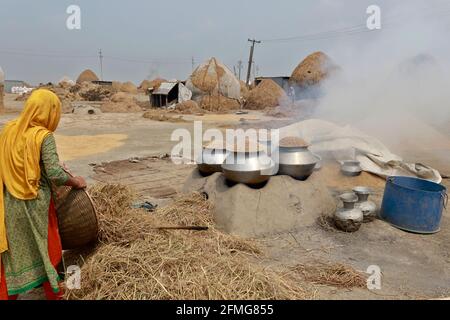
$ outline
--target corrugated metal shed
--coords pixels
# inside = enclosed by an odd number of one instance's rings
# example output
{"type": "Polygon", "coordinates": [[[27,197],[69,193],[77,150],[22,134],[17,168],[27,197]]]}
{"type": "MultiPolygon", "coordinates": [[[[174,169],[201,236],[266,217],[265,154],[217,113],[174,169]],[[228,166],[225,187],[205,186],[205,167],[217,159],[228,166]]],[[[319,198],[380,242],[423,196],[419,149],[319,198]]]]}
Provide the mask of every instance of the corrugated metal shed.
{"type": "Polygon", "coordinates": [[[164,82],[159,86],[160,87],[151,93],[154,95],[168,95],[173,88],[179,83],[176,82],[164,82]]]}

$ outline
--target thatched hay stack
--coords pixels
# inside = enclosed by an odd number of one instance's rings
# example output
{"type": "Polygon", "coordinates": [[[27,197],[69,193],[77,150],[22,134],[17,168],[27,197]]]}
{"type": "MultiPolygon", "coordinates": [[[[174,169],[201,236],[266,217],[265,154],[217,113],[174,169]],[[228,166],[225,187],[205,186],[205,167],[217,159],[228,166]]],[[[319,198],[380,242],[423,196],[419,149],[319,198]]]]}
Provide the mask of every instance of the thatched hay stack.
{"type": "Polygon", "coordinates": [[[82,258],[75,254],[65,256],[67,263],[81,265],[81,290],[65,290],[65,299],[79,300],[233,300],[302,299],[314,297],[310,291],[303,288],[286,273],[262,267],[259,263],[261,251],[256,243],[223,233],[215,228],[213,221],[212,204],[199,193],[190,194],[177,198],[173,204],[157,209],[153,214],[129,208],[134,198],[128,189],[118,185],[105,185],[92,188],[91,193],[98,214],[100,231],[100,244],[90,252],[85,252],[82,258]],[[196,232],[187,230],[160,230],[159,227],[197,226],[208,227],[207,231],[196,232]]]}
{"type": "Polygon", "coordinates": [[[136,86],[131,82],[126,82],[122,84],[120,88],[120,91],[132,94],[137,94],[138,90],[136,86]]]}
{"type": "Polygon", "coordinates": [[[201,109],[208,111],[219,112],[226,112],[240,109],[240,103],[238,100],[225,97],[221,95],[206,95],[201,98],[199,105],[201,109]]]}
{"type": "Polygon", "coordinates": [[[205,96],[216,96],[221,95],[227,98],[234,99],[239,99],[241,95],[241,87],[239,81],[235,76],[232,71],[214,57],[213,57],[196,68],[186,83],[186,87],[193,92],[193,99],[199,101],[205,96]]]}
{"type": "Polygon", "coordinates": [[[290,82],[301,87],[306,87],[318,85],[320,82],[328,77],[338,70],[339,68],[327,55],[322,52],[315,52],[304,59],[296,68],[292,74],[290,82]]]}
{"type": "Polygon", "coordinates": [[[98,81],[99,79],[95,73],[92,70],[88,69],[87,69],[80,74],[76,82],[79,84],[86,82],[98,81]]]}
{"type": "Polygon", "coordinates": [[[246,99],[245,108],[253,110],[262,110],[266,108],[273,108],[278,106],[283,103],[288,99],[286,94],[282,88],[276,83],[270,79],[264,79],[257,87],[252,90],[247,94],[246,99]]]}

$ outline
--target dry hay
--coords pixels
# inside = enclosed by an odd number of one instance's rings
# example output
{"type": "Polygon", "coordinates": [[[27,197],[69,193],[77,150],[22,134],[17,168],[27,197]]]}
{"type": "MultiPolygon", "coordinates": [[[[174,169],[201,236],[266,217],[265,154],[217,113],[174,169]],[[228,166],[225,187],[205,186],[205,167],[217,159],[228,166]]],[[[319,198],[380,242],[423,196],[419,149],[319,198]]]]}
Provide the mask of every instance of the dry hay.
{"type": "Polygon", "coordinates": [[[182,116],[174,114],[174,113],[166,111],[167,110],[157,109],[150,109],[143,114],[143,117],[150,120],[162,122],[187,122],[182,116]]]}
{"type": "Polygon", "coordinates": [[[322,52],[315,52],[305,58],[294,70],[290,79],[290,82],[302,87],[315,86],[338,70],[339,68],[327,55],[322,52]]]}
{"type": "Polygon", "coordinates": [[[69,88],[70,93],[77,94],[80,100],[89,101],[108,101],[112,95],[117,92],[113,87],[109,86],[104,86],[87,82],[84,82],[80,84],[77,83],[74,87],[69,88]]]}
{"type": "Polygon", "coordinates": [[[356,288],[366,288],[367,284],[367,277],[361,272],[357,271],[351,267],[338,263],[324,263],[316,262],[318,263],[305,265],[306,264],[299,264],[292,268],[292,270],[300,274],[306,281],[319,285],[324,285],[347,289],[356,288]]]}
{"type": "Polygon", "coordinates": [[[239,100],[241,96],[241,87],[239,81],[229,69],[215,58],[212,58],[199,66],[192,74],[185,84],[187,88],[192,91],[194,99],[197,100],[206,95],[214,96],[221,95],[228,98],[239,100]]]}
{"type": "Polygon", "coordinates": [[[278,106],[288,99],[286,94],[282,88],[276,83],[270,79],[264,79],[259,85],[248,93],[246,97],[245,108],[253,110],[262,110],[266,108],[276,107],[278,106]]]}
{"type": "Polygon", "coordinates": [[[195,101],[191,100],[187,100],[189,101],[184,101],[180,103],[175,106],[175,111],[185,114],[203,114],[204,112],[195,101]]]}
{"type": "Polygon", "coordinates": [[[112,87],[114,91],[119,92],[120,92],[122,85],[122,83],[117,81],[113,81],[112,83],[112,87]]]}
{"type": "Polygon", "coordinates": [[[87,69],[80,74],[76,82],[79,84],[86,82],[99,81],[99,79],[95,73],[92,70],[88,69],[87,69]]]}
{"type": "Polygon", "coordinates": [[[146,93],[149,88],[153,88],[155,90],[159,88],[159,87],[162,83],[168,81],[166,80],[161,78],[157,78],[153,80],[146,80],[142,81],[142,82],[138,88],[146,93]]]}
{"type": "Polygon", "coordinates": [[[193,85],[197,88],[205,93],[210,94],[217,94],[218,87],[222,76],[225,74],[225,69],[218,65],[216,58],[213,57],[205,64],[201,66],[196,70],[195,70],[191,76],[191,80],[193,85]]]}
{"type": "Polygon", "coordinates": [[[142,108],[138,105],[137,105],[135,101],[117,102],[107,101],[102,104],[100,108],[103,113],[132,113],[143,112],[142,108]]]}
{"type": "Polygon", "coordinates": [[[110,100],[113,102],[127,102],[127,103],[131,102],[135,102],[136,100],[132,95],[124,92],[118,92],[111,96],[110,100]]]}
{"type": "Polygon", "coordinates": [[[246,98],[249,92],[249,90],[245,82],[241,80],[239,80],[241,91],[241,97],[246,98]]]}
{"type": "Polygon", "coordinates": [[[216,111],[222,112],[226,112],[240,109],[240,101],[233,99],[220,95],[206,95],[202,97],[199,105],[201,109],[213,112],[216,111]]]}
{"type": "Polygon", "coordinates": [[[138,92],[138,88],[131,82],[125,82],[127,83],[123,83],[120,87],[120,91],[123,92],[133,94],[137,94],[138,92]]]}
{"type": "Polygon", "coordinates": [[[215,299],[225,300],[272,299],[303,299],[309,297],[309,293],[292,282],[290,276],[261,267],[254,262],[260,253],[258,246],[253,242],[225,234],[215,229],[212,219],[212,205],[199,193],[182,196],[169,206],[158,209],[152,214],[136,209],[130,209],[130,205],[134,197],[128,188],[118,185],[94,186],[90,191],[98,213],[100,230],[100,244],[88,255],[77,261],[84,261],[81,270],[82,274],[80,290],[66,290],[65,299],[110,300],[194,300],[215,299]],[[209,226],[208,231],[200,232],[172,230],[159,230],[158,227],[181,226],[193,226],[209,226]]]}

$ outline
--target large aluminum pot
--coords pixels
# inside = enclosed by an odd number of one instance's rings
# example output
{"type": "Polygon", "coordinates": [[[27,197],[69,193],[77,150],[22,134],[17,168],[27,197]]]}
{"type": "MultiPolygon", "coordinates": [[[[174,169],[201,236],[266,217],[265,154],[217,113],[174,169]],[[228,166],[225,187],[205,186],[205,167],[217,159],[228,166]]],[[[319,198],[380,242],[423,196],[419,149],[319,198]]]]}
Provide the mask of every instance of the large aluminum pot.
{"type": "Polygon", "coordinates": [[[308,145],[303,140],[293,137],[289,137],[281,140],[277,151],[274,153],[273,157],[278,162],[279,166],[278,174],[287,175],[299,180],[306,180],[313,172],[317,164],[321,161],[320,157],[314,154],[308,149],[308,145]]]}
{"type": "Polygon", "coordinates": [[[262,183],[268,181],[272,175],[276,174],[275,169],[276,166],[274,161],[263,151],[243,152],[234,151],[230,153],[222,166],[223,173],[227,179],[233,182],[253,185],[262,183]]]}

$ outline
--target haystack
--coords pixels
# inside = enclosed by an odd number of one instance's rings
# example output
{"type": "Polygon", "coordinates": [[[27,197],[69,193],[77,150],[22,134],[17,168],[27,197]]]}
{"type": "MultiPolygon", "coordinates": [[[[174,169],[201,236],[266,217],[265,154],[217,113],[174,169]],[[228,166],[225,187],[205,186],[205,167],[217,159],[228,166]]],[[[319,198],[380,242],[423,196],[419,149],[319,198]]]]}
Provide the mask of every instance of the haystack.
{"type": "Polygon", "coordinates": [[[118,81],[113,81],[112,83],[112,87],[114,91],[118,92],[121,91],[122,83],[118,81]]]}
{"type": "Polygon", "coordinates": [[[59,80],[58,85],[63,88],[69,88],[75,85],[77,83],[71,79],[67,76],[64,76],[59,80]]]}
{"type": "Polygon", "coordinates": [[[126,82],[122,84],[120,88],[120,91],[133,94],[137,94],[138,90],[136,86],[131,82],[126,82]]]}
{"type": "Polygon", "coordinates": [[[257,87],[252,90],[247,94],[246,99],[245,108],[255,110],[262,110],[266,108],[273,108],[281,104],[288,99],[286,94],[282,88],[276,83],[270,79],[264,79],[257,87]]]}
{"type": "Polygon", "coordinates": [[[161,84],[162,83],[168,81],[166,80],[161,78],[157,78],[153,80],[145,80],[140,84],[139,89],[145,92],[147,92],[147,91],[149,88],[158,89],[161,84]]]}
{"type": "Polygon", "coordinates": [[[292,74],[290,81],[293,84],[302,87],[315,86],[338,70],[339,68],[327,55],[322,52],[315,52],[304,59],[296,68],[292,74]]]}
{"type": "Polygon", "coordinates": [[[227,98],[234,99],[239,99],[241,95],[241,86],[238,80],[230,69],[213,57],[196,68],[186,83],[186,87],[193,92],[193,100],[200,101],[205,96],[216,96],[221,95],[227,98]]]}
{"type": "Polygon", "coordinates": [[[233,110],[237,110],[240,109],[240,103],[238,100],[225,97],[221,95],[206,95],[201,98],[199,105],[201,109],[208,111],[214,111],[225,112],[233,110]]]}
{"type": "Polygon", "coordinates": [[[184,101],[180,103],[175,106],[175,110],[181,113],[188,114],[202,113],[203,111],[200,107],[196,102],[192,100],[187,100],[189,101],[184,101]]]}
{"type": "Polygon", "coordinates": [[[95,73],[92,70],[88,69],[87,69],[80,74],[76,82],[79,84],[86,82],[99,81],[99,79],[95,73]]]}
{"type": "Polygon", "coordinates": [[[245,99],[247,96],[249,92],[249,90],[245,82],[241,80],[238,82],[240,82],[241,92],[241,97],[245,99]]]}
{"type": "Polygon", "coordinates": [[[134,97],[130,94],[125,92],[118,92],[111,96],[111,101],[117,103],[125,102],[126,103],[134,102],[136,101],[134,97]]]}
{"type": "Polygon", "coordinates": [[[129,208],[135,197],[125,188],[117,185],[104,185],[91,188],[91,194],[98,213],[100,230],[98,246],[83,254],[81,258],[76,254],[65,254],[66,264],[81,265],[81,285],[79,290],[65,290],[65,299],[82,300],[230,300],[304,299],[313,297],[313,292],[293,279],[289,273],[259,265],[261,252],[256,242],[225,234],[216,229],[213,222],[212,204],[199,193],[191,194],[177,198],[170,206],[158,208],[153,214],[129,208]],[[171,230],[167,227],[207,227],[206,231],[171,230]]]}

